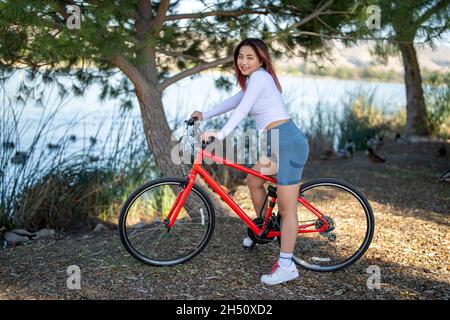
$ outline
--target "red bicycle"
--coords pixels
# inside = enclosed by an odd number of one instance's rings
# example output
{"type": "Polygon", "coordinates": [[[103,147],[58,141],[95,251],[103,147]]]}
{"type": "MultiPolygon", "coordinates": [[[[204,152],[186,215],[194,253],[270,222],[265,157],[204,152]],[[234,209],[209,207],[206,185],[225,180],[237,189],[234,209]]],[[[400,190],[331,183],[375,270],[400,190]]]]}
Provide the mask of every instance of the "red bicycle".
{"type": "MultiPolygon", "coordinates": [[[[121,240],[127,251],[136,259],[146,264],[156,266],[168,266],[183,263],[198,255],[206,246],[211,238],[215,225],[215,216],[214,205],[206,193],[195,181],[198,174],[208,184],[248,227],[248,234],[256,244],[266,244],[276,239],[280,242],[281,215],[275,211],[277,201],[276,179],[262,174],[248,167],[215,155],[205,150],[208,143],[202,143],[190,172],[184,179],[172,177],[157,179],[143,185],[130,195],[123,206],[119,218],[119,230],[121,240]],[[269,181],[267,199],[269,203],[267,212],[260,212],[257,218],[251,219],[244,211],[202,166],[203,158],[209,158],[216,162],[269,181]]],[[[317,271],[333,271],[347,267],[359,259],[369,247],[374,233],[374,218],[371,207],[365,196],[356,188],[348,183],[336,179],[322,178],[303,183],[299,190],[297,211],[299,220],[298,236],[293,259],[296,264],[307,269],[317,271]]],[[[194,123],[194,119],[186,121],[186,133],[194,123]]]]}

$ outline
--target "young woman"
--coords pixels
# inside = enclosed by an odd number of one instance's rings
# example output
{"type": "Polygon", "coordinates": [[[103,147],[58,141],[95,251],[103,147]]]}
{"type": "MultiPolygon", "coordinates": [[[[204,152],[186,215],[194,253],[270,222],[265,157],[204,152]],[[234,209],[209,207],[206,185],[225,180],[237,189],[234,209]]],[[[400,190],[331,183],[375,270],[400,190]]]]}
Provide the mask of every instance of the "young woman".
{"type": "MultiPolygon", "coordinates": [[[[278,130],[278,155],[275,155],[278,160],[278,169],[274,157],[269,158],[262,156],[252,168],[257,171],[270,176],[276,176],[277,182],[277,190],[278,208],[282,218],[281,233],[281,246],[280,255],[270,274],[261,276],[261,281],[266,284],[271,285],[282,283],[298,277],[298,270],[292,260],[293,253],[296,242],[298,229],[297,208],[297,201],[302,173],[308,156],[309,150],[307,139],[290,118],[284,107],[281,94],[282,89],[274,70],[266,45],[261,39],[250,38],[242,41],[236,48],[234,54],[234,66],[238,82],[242,90],[207,112],[194,111],[190,118],[196,117],[200,120],[206,120],[230,110],[235,109],[227,122],[219,132],[207,131],[202,134],[201,139],[206,142],[212,136],[219,140],[223,140],[249,113],[254,117],[258,129],[263,130],[269,134],[274,130],[278,130]]],[[[248,174],[247,181],[255,211],[258,215],[266,197],[266,191],[264,187],[265,180],[248,174]]],[[[243,243],[248,249],[254,245],[250,238],[246,238],[243,243]]],[[[267,211],[267,203],[262,210],[267,211]]]]}

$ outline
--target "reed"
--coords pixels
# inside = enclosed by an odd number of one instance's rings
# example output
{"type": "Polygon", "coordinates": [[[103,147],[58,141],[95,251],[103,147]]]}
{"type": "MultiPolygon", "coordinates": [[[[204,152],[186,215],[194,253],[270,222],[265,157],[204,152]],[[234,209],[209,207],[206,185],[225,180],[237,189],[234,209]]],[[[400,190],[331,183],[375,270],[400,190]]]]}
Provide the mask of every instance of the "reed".
{"type": "Polygon", "coordinates": [[[96,133],[77,136],[72,133],[75,126],[86,122],[86,117],[76,117],[68,122],[55,124],[55,117],[61,110],[68,97],[62,97],[55,107],[44,101],[40,113],[40,118],[36,125],[30,145],[24,146],[23,141],[30,128],[30,123],[24,119],[24,113],[33,101],[32,95],[22,96],[20,103],[9,95],[3,82],[1,89],[2,102],[0,135],[2,143],[0,161],[1,168],[0,181],[1,200],[0,207],[0,223],[9,229],[13,227],[23,227],[34,229],[41,227],[64,228],[72,228],[84,225],[90,218],[115,223],[121,206],[130,193],[145,181],[153,179],[160,175],[143,137],[140,120],[120,111],[115,112],[109,128],[106,123],[99,123],[96,133]],[[26,155],[20,160],[17,155],[18,149],[26,155]],[[62,136],[55,143],[56,136],[62,136]],[[106,130],[106,134],[100,135],[101,132],[106,130]],[[15,156],[17,161],[12,161],[15,156]]]}

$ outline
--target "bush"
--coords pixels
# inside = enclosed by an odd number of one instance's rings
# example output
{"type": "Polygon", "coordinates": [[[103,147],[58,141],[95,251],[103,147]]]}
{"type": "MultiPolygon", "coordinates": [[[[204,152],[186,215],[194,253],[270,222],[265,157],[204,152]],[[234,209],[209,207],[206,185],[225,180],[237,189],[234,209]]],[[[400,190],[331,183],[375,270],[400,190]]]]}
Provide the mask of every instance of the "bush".
{"type": "Polygon", "coordinates": [[[374,137],[375,135],[382,136],[389,131],[389,126],[386,120],[387,116],[373,104],[374,94],[373,93],[367,93],[361,92],[350,96],[348,100],[343,102],[344,106],[343,115],[339,123],[340,130],[338,147],[339,149],[343,148],[348,140],[352,139],[355,146],[356,150],[366,150],[367,148],[366,141],[367,143],[368,138],[374,137]]]}

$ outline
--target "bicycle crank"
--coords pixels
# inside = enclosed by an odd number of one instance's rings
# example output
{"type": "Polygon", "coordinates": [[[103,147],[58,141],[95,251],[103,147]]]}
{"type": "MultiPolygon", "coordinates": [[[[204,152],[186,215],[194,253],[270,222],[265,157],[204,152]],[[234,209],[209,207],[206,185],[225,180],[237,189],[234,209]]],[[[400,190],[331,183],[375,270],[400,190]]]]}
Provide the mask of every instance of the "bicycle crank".
{"type": "MultiPolygon", "coordinates": [[[[265,238],[269,230],[273,230],[272,225],[272,221],[269,221],[269,226],[266,230],[267,232],[266,232],[260,237],[253,232],[249,227],[247,231],[248,235],[253,242],[259,244],[266,244],[274,240],[274,238],[265,238]]],[[[253,220],[256,225],[260,228],[264,225],[265,222],[263,218],[258,217],[253,220]]]]}

